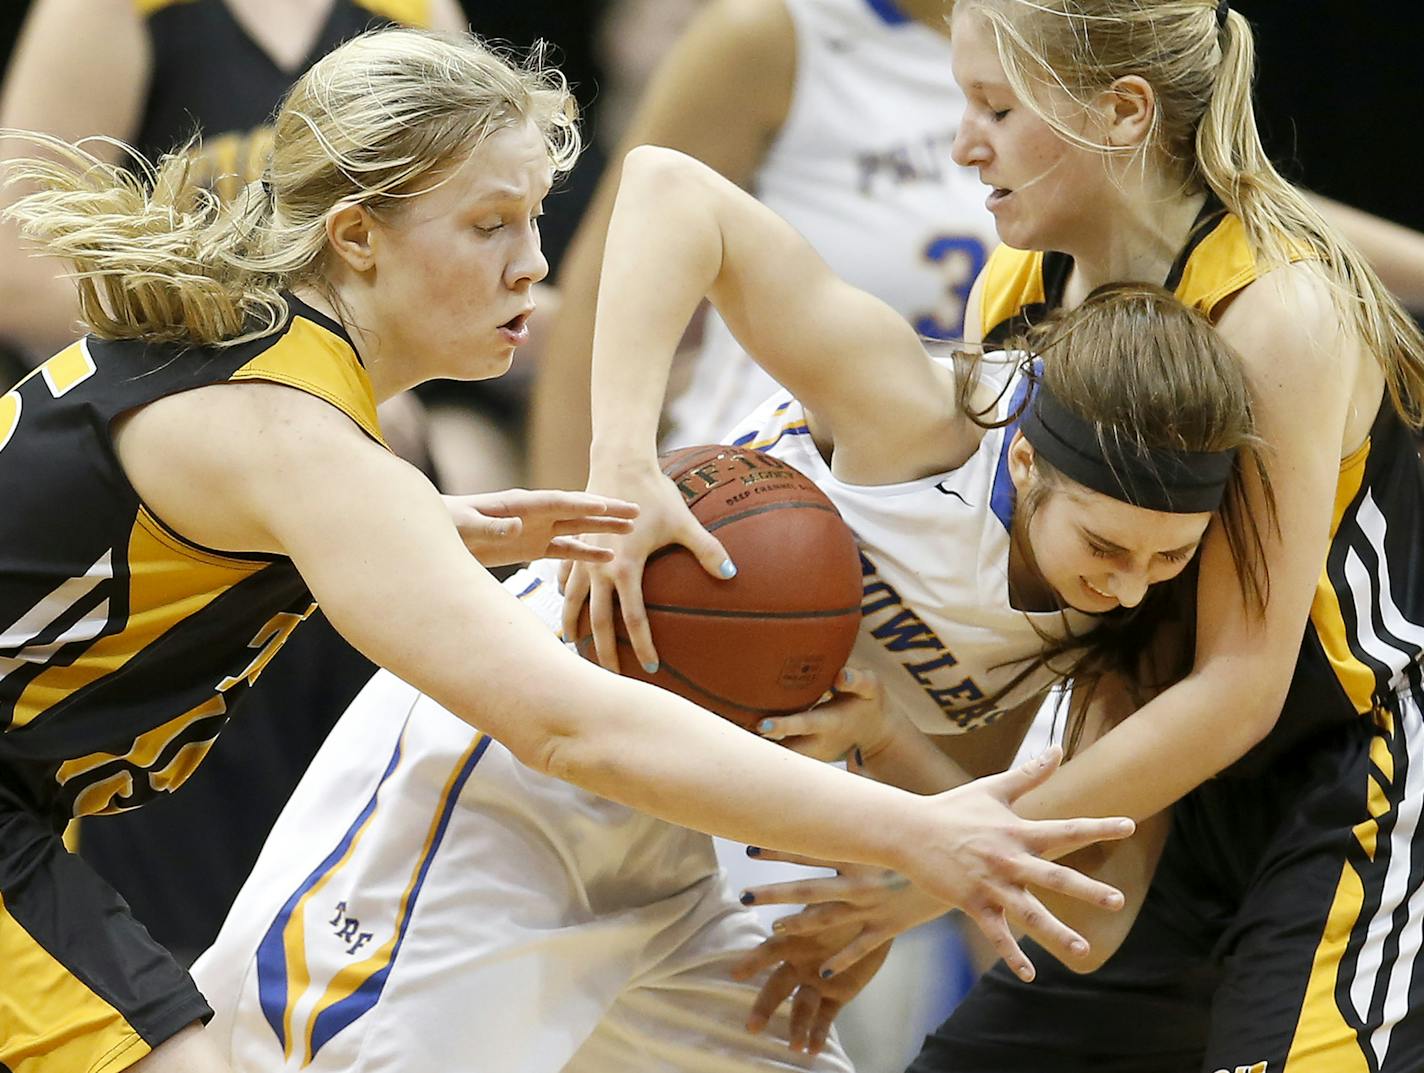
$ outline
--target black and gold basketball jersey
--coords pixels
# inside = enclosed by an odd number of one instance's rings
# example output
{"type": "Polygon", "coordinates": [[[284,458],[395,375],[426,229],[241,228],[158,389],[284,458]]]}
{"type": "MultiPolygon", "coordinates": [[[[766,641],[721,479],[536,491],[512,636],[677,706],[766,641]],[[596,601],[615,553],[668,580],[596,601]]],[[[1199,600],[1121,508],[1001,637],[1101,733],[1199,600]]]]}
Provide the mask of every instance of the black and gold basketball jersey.
{"type": "MultiPolygon", "coordinates": [[[[1424,476],[1410,431],[1398,417],[1386,393],[1367,440],[1341,462],[1327,560],[1318,586],[1283,713],[1273,733],[1241,764],[1243,772],[1320,728],[1394,707],[1393,698],[1424,651],[1424,552],[1417,537],[1424,522],[1424,476]]],[[[1257,278],[1257,266],[1240,219],[1209,202],[1164,284],[1182,301],[1215,321],[1227,300],[1257,278]]],[[[1023,252],[1000,246],[987,264],[981,314],[985,342],[1001,343],[1058,308],[1073,262],[1063,253],[1023,252]]]]}
{"type": "Polygon", "coordinates": [[[225,0],[132,0],[144,21],[150,44],[151,77],[141,122],[133,144],[150,161],[184,144],[198,131],[203,135],[198,177],[225,199],[261,175],[271,148],[270,122],[280,101],[292,83],[321,57],[365,30],[396,24],[428,29],[431,21],[430,0],[336,0],[312,47],[297,69],[284,70],[245,30],[225,0]]]}
{"type": "Polygon", "coordinates": [[[130,809],[179,785],[202,758],[238,700],[314,604],[290,559],[223,552],[197,546],[174,533],[143,504],[120,468],[110,429],[117,416],[176,392],[223,382],[267,381],[304,390],[334,405],[380,443],[375,396],[350,340],[338,323],[292,299],[292,314],[279,333],[229,348],[188,348],[86,338],[58,353],[0,400],[0,784],[54,818],[130,809]]]}

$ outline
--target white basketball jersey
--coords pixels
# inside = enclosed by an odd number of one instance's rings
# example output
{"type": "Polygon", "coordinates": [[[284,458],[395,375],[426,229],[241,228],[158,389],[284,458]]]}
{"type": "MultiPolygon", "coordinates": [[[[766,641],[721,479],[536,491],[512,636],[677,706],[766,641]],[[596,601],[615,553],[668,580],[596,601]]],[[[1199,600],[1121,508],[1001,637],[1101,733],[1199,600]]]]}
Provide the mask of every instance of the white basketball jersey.
{"type": "MultiPolygon", "coordinates": [[[[1008,595],[1009,536],[1014,498],[1005,455],[1016,424],[986,432],[976,453],[955,470],[909,482],[879,486],[851,485],[836,478],[810,437],[803,406],[784,391],[774,396],[734,430],[727,442],[772,453],[806,474],[828,495],[858,538],[864,579],[861,628],[850,663],[877,672],[890,700],[928,734],[958,733],[991,722],[998,714],[1047,689],[1056,677],[1037,661],[1048,639],[1087,633],[1095,617],[1077,611],[1029,613],[1012,607],[1008,595]]],[[[1015,371],[997,406],[996,421],[1020,407],[1029,383],[1015,371]]]]}
{"type": "MultiPolygon", "coordinates": [[[[949,154],[964,108],[964,97],[951,77],[949,40],[901,14],[891,0],[783,0],[796,28],[796,79],[788,117],[753,178],[751,192],[795,227],[842,278],[892,304],[926,337],[959,338],[969,291],[997,240],[991,216],[984,207],[986,191],[974,172],[955,166],[949,154]]],[[[668,446],[712,442],[776,388],[776,383],[743,353],[719,317],[711,316],[686,391],[672,404],[668,446]]]]}

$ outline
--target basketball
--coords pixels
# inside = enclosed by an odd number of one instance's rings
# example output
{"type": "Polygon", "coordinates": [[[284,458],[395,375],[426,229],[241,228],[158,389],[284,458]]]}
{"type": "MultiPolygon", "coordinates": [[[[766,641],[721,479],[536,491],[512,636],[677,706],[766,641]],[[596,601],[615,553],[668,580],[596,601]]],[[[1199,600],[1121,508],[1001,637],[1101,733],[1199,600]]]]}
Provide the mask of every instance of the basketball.
{"type": "MultiPolygon", "coordinates": [[[[852,650],[860,619],[862,574],[854,536],[826,495],[798,470],[767,454],[731,446],[711,445],[685,448],[662,457],[662,471],[674,481],[695,517],[721,541],[739,572],[730,581],[709,576],[689,551],[680,547],[665,547],[648,558],[642,586],[652,636],[662,662],[655,675],[644,672],[634,655],[620,617],[615,620],[621,673],[664,687],[746,728],[763,719],[809,709],[829,688],[852,650]]],[[[577,648],[586,659],[596,659],[586,606],[579,620],[577,648]]]]}

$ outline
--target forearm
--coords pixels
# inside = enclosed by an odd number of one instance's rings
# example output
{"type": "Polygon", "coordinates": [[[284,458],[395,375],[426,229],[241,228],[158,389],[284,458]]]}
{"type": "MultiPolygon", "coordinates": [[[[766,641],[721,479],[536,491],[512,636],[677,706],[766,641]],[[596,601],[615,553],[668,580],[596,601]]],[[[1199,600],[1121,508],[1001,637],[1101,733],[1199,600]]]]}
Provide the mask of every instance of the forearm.
{"type": "Polygon", "coordinates": [[[608,231],[599,290],[593,349],[592,406],[593,468],[604,458],[653,457],[656,433],[674,353],[688,321],[721,269],[722,239],[716,216],[707,204],[704,186],[693,179],[695,169],[682,166],[675,154],[646,146],[628,155],[608,231]]]}
{"type": "Polygon", "coordinates": [[[579,730],[546,743],[540,752],[542,770],[599,794],[677,824],[738,841],[810,856],[895,867],[891,859],[915,843],[915,799],[903,792],[801,756],[741,730],[668,693],[631,680],[617,678],[590,666],[592,680],[578,694],[587,698],[579,730]]]}
{"type": "Polygon", "coordinates": [[[1021,798],[1014,810],[1027,818],[1123,815],[1139,820],[1155,815],[1244,755],[1270,729],[1281,700],[1270,687],[1271,670],[1263,667],[1255,678],[1262,687],[1252,694],[1242,690],[1239,683],[1252,680],[1247,659],[1238,665],[1217,667],[1206,673],[1196,673],[1171,687],[1116,726],[1058,770],[1045,784],[1021,798]]]}
{"type": "Polygon", "coordinates": [[[971,781],[972,776],[906,717],[896,715],[887,719],[887,732],[883,740],[862,748],[863,772],[874,778],[917,794],[934,794],[957,787],[971,781]]]}

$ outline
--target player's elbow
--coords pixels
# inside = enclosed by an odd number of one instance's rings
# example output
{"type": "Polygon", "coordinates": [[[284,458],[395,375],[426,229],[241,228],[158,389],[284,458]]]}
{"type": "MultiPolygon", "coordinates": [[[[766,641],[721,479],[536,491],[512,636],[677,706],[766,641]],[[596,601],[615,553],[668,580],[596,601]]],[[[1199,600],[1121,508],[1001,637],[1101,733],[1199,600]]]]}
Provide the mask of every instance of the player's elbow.
{"type": "Polygon", "coordinates": [[[627,191],[643,211],[661,204],[680,206],[703,203],[709,196],[709,179],[717,174],[701,161],[678,150],[656,145],[645,144],[631,148],[624,157],[620,182],[620,191],[627,191]]]}
{"type": "Polygon", "coordinates": [[[599,774],[610,769],[622,747],[616,714],[607,707],[605,683],[594,678],[607,677],[612,684],[621,681],[593,667],[576,665],[564,673],[547,674],[538,684],[524,683],[520,717],[509,723],[509,732],[501,739],[522,764],[542,774],[592,790],[603,784],[599,774]]]}

